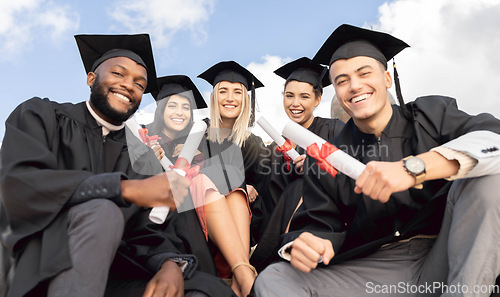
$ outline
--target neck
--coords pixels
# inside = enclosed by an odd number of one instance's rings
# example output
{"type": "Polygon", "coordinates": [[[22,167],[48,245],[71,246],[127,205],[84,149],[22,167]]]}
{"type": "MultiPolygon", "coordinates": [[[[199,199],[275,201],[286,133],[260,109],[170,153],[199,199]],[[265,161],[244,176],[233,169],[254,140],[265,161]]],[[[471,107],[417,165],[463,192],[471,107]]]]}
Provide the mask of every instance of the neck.
{"type": "Polygon", "coordinates": [[[237,120],[235,119],[223,118],[221,122],[221,127],[227,129],[231,129],[232,131],[235,121],[237,120]]]}
{"type": "Polygon", "coordinates": [[[162,133],[166,136],[172,140],[176,138],[174,137],[178,134],[173,131],[169,130],[165,128],[163,128],[162,133]]]}
{"type": "Polygon", "coordinates": [[[307,121],[302,124],[303,127],[307,129],[310,127],[314,120],[314,116],[311,116],[307,121]]]}
{"type": "Polygon", "coordinates": [[[96,121],[99,125],[103,127],[103,129],[107,129],[109,131],[115,131],[119,130],[123,128],[125,124],[123,122],[121,123],[111,123],[102,117],[101,113],[94,107],[90,101],[89,99],[86,103],[87,108],[92,116],[96,121]]]}
{"type": "Polygon", "coordinates": [[[377,137],[380,137],[382,132],[385,128],[389,122],[391,118],[393,113],[392,106],[387,102],[381,111],[380,111],[371,117],[366,119],[354,119],[354,122],[359,129],[363,132],[369,134],[373,134],[377,137]]]}

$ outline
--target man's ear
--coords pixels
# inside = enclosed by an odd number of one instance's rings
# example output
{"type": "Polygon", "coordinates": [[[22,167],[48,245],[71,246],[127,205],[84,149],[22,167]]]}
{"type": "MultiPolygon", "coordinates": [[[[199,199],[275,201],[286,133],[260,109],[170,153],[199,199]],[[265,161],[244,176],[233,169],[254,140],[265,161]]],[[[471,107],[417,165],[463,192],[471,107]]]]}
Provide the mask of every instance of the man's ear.
{"type": "Polygon", "coordinates": [[[94,72],[89,72],[87,75],[87,85],[91,88],[94,83],[97,76],[94,72]]]}
{"type": "Polygon", "coordinates": [[[392,77],[389,71],[385,71],[384,76],[386,84],[386,88],[389,89],[392,85],[393,82],[392,77]]]}

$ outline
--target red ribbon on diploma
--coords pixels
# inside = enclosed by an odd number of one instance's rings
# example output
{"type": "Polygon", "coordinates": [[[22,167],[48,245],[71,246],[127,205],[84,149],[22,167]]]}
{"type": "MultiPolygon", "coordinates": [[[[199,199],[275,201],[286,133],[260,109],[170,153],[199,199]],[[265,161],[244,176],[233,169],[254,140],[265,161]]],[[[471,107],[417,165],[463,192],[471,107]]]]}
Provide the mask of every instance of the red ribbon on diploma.
{"type": "Polygon", "coordinates": [[[334,152],[338,150],[338,148],[331,144],[326,141],[322,146],[320,150],[316,142],[307,147],[307,154],[313,157],[317,160],[316,164],[321,168],[319,169],[326,171],[334,177],[337,175],[338,171],[331,165],[326,161],[326,157],[327,157],[334,152]]]}
{"type": "Polygon", "coordinates": [[[171,164],[170,168],[172,169],[177,168],[175,169],[180,169],[187,173],[185,177],[186,177],[191,181],[195,176],[199,174],[201,167],[197,165],[191,167],[189,163],[186,159],[181,157],[182,158],[178,158],[173,166],[171,164]]]}
{"type": "Polygon", "coordinates": [[[274,149],[277,151],[282,153],[287,165],[287,169],[289,172],[290,168],[290,163],[291,159],[289,155],[286,153],[292,149],[293,149],[291,143],[289,139],[286,139],[285,143],[280,147],[281,146],[278,146],[274,149]]]}
{"type": "Polygon", "coordinates": [[[150,136],[148,134],[148,129],[146,128],[140,128],[138,132],[140,137],[144,144],[146,144],[150,142],[151,141],[161,139],[160,137],[156,135],[150,136]]]}

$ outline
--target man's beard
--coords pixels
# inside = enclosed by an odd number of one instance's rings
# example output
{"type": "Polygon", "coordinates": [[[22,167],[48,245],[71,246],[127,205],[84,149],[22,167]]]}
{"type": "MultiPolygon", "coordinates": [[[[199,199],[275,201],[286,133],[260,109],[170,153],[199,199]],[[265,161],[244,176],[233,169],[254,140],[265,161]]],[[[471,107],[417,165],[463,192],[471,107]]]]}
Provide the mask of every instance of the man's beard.
{"type": "Polygon", "coordinates": [[[131,117],[138,109],[139,105],[137,104],[130,109],[126,112],[120,112],[116,110],[111,106],[109,102],[105,91],[99,80],[99,76],[97,76],[91,88],[90,100],[91,104],[113,123],[121,123],[125,121],[131,117]]]}

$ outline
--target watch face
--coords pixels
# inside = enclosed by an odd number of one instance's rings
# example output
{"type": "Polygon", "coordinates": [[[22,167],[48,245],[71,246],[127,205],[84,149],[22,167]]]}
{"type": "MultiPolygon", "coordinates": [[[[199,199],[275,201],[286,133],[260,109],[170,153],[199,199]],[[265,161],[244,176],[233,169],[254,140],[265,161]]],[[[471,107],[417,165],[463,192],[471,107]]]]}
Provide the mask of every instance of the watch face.
{"type": "Polygon", "coordinates": [[[425,164],[420,158],[416,157],[412,157],[405,161],[405,166],[408,171],[415,175],[418,175],[422,174],[425,170],[425,164]]]}

